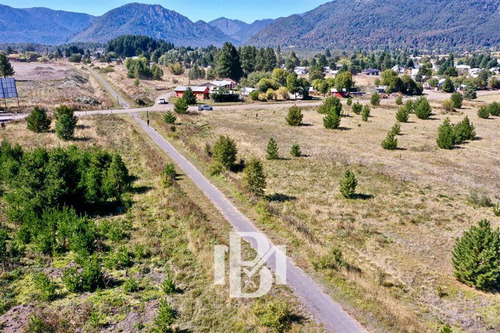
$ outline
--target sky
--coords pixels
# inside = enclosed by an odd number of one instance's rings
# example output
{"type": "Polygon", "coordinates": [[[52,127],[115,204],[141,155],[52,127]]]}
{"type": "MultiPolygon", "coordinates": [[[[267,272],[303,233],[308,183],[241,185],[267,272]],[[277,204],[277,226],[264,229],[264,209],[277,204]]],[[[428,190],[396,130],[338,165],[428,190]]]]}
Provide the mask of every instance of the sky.
{"type": "Polygon", "coordinates": [[[0,4],[18,8],[43,7],[60,10],[86,13],[98,16],[112,9],[131,2],[136,2],[158,4],[168,9],[173,10],[187,17],[193,21],[201,20],[208,21],[221,17],[226,17],[232,19],[238,19],[250,23],[257,19],[276,18],[302,13],[315,8],[320,5],[330,0],[213,0],[158,0],[152,2],[117,0],[0,0],[0,4]]]}

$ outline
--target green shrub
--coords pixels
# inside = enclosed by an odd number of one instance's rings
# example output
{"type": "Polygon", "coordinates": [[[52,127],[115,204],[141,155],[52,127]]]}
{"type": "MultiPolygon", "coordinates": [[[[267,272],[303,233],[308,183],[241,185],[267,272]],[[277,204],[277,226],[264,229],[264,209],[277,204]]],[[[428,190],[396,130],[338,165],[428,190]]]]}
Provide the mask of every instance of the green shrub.
{"type": "Polygon", "coordinates": [[[175,124],[177,118],[174,114],[173,112],[169,111],[165,113],[163,118],[165,123],[170,124],[175,124]]]}
{"type": "Polygon", "coordinates": [[[353,99],[349,97],[347,100],[346,104],[347,106],[351,106],[353,102],[352,100],[353,99]]]}
{"type": "Polygon", "coordinates": [[[340,125],[341,121],[341,117],[335,112],[328,112],[324,118],[323,119],[323,123],[325,128],[330,129],[337,129],[340,125]]]}
{"type": "Polygon", "coordinates": [[[453,104],[453,107],[458,109],[462,108],[464,98],[462,94],[457,92],[454,92],[451,96],[451,98],[450,98],[453,104]]]}
{"type": "Polygon", "coordinates": [[[346,198],[352,198],[355,193],[358,183],[354,173],[350,170],[346,170],[343,177],[340,181],[340,193],[346,198]]]}
{"type": "Polygon", "coordinates": [[[177,175],[177,172],[173,163],[168,163],[165,167],[161,175],[162,183],[163,187],[169,187],[173,185],[175,183],[177,175]]]}
{"type": "Polygon", "coordinates": [[[500,287],[500,255],[500,231],[492,229],[489,221],[481,220],[478,226],[472,226],[468,231],[464,232],[463,236],[456,241],[452,256],[452,262],[455,277],[461,282],[473,287],[480,289],[491,290],[498,290],[500,287]]]}
{"type": "Polygon", "coordinates": [[[497,203],[497,204],[493,206],[493,212],[495,216],[500,217],[500,202],[497,203]]]}
{"type": "Polygon", "coordinates": [[[477,95],[476,88],[472,86],[468,86],[465,91],[464,94],[464,99],[469,101],[477,98],[477,95]]]}
{"type": "Polygon", "coordinates": [[[339,117],[341,116],[342,108],[342,104],[339,98],[335,97],[329,97],[327,98],[326,98],[322,105],[318,108],[318,112],[321,114],[325,114],[334,113],[338,115],[339,117]]]}
{"type": "Polygon", "coordinates": [[[284,332],[290,329],[292,324],[291,317],[291,312],[288,306],[285,302],[279,301],[270,301],[266,303],[259,302],[254,306],[253,311],[254,315],[256,316],[260,325],[269,329],[274,332],[284,332]]]}
{"type": "Polygon", "coordinates": [[[258,196],[264,196],[264,190],[266,186],[266,178],[261,161],[257,159],[251,159],[248,163],[244,170],[243,182],[248,190],[254,194],[258,196]]]}
{"type": "Polygon", "coordinates": [[[106,266],[109,268],[122,269],[130,267],[133,265],[133,260],[132,255],[125,246],[120,246],[115,252],[107,258],[106,262],[106,266]]]}
{"type": "Polygon", "coordinates": [[[212,155],[214,160],[222,165],[224,169],[229,169],[234,166],[237,156],[237,150],[236,143],[232,139],[227,136],[220,136],[216,142],[213,147],[212,155]]]}
{"type": "Polygon", "coordinates": [[[179,98],[174,104],[174,111],[179,114],[186,114],[188,110],[188,105],[187,101],[183,98],[179,98]]]}
{"type": "Polygon", "coordinates": [[[460,144],[467,140],[473,140],[476,136],[476,134],[474,126],[470,121],[468,117],[466,116],[463,120],[454,126],[454,140],[456,144],[460,144]]]}
{"type": "Polygon", "coordinates": [[[412,100],[407,100],[404,106],[405,109],[411,114],[411,113],[415,113],[415,108],[416,102],[412,100]]]}
{"type": "Polygon", "coordinates": [[[395,101],[396,105],[399,105],[397,106],[403,105],[403,100],[401,96],[398,96],[395,101]]]}
{"type": "Polygon", "coordinates": [[[56,294],[56,286],[45,273],[41,272],[39,273],[38,273],[34,276],[34,280],[36,287],[40,293],[40,298],[44,301],[51,301],[55,298],[56,294]]]}
{"type": "Polygon", "coordinates": [[[294,143],[291,148],[290,153],[292,156],[296,157],[300,157],[302,154],[300,147],[297,143],[294,143]]]}
{"type": "Polygon", "coordinates": [[[341,268],[342,267],[346,266],[346,264],[343,258],[343,255],[341,250],[337,248],[332,248],[327,255],[320,257],[317,262],[314,263],[315,270],[316,269],[326,269],[337,270],[341,268]]]}
{"type": "Polygon", "coordinates": [[[372,106],[376,107],[380,105],[380,95],[378,93],[374,93],[371,97],[370,102],[372,106]]]}
{"type": "Polygon", "coordinates": [[[355,114],[359,115],[360,114],[362,110],[362,106],[359,102],[355,102],[352,106],[352,110],[355,114]]]}
{"type": "Polygon", "coordinates": [[[34,132],[39,133],[45,132],[49,130],[51,123],[51,119],[47,115],[47,110],[37,107],[36,105],[28,117],[26,118],[27,122],[27,129],[34,132]]]}
{"type": "Polygon", "coordinates": [[[303,118],[303,115],[300,108],[296,106],[292,106],[289,110],[286,119],[287,124],[291,126],[300,126],[302,122],[303,118]]]}
{"type": "Polygon", "coordinates": [[[403,107],[401,108],[399,108],[396,114],[396,118],[398,122],[402,122],[404,123],[408,122],[409,118],[409,112],[407,108],[403,107]]]}
{"type": "Polygon", "coordinates": [[[175,282],[173,278],[170,274],[167,274],[165,279],[162,284],[162,290],[165,294],[170,295],[176,292],[177,290],[177,288],[175,282]]]}
{"type": "Polygon", "coordinates": [[[450,121],[447,117],[443,123],[438,129],[438,134],[437,143],[440,149],[451,149],[455,146],[455,142],[454,127],[450,122],[450,121]]]}
{"type": "Polygon", "coordinates": [[[449,324],[444,325],[440,330],[439,333],[453,333],[451,328],[449,324]]]}
{"type": "Polygon", "coordinates": [[[432,113],[432,109],[428,101],[425,97],[421,97],[415,102],[414,109],[415,114],[419,119],[423,119],[424,120],[429,119],[432,113]]]}
{"type": "Polygon", "coordinates": [[[128,293],[131,293],[136,292],[139,290],[139,286],[138,285],[137,280],[132,277],[131,277],[125,281],[123,285],[123,290],[128,293]]]}
{"type": "Polygon", "coordinates": [[[500,103],[498,102],[492,102],[488,107],[489,113],[493,116],[500,116],[500,103]]]}
{"type": "Polygon", "coordinates": [[[454,104],[452,100],[450,99],[446,99],[448,100],[443,101],[443,108],[444,108],[446,112],[450,112],[455,111],[454,108],[454,104]]]}
{"type": "Polygon", "coordinates": [[[488,119],[490,115],[490,112],[489,107],[485,106],[483,106],[478,110],[478,114],[477,112],[479,118],[488,119]]]}
{"type": "Polygon", "coordinates": [[[92,292],[99,288],[104,287],[104,276],[101,269],[101,264],[96,256],[90,256],[90,257],[82,259],[81,267],[75,266],[66,269],[63,274],[63,281],[67,289],[71,292],[92,292]]]}
{"type": "Polygon", "coordinates": [[[401,126],[399,122],[397,122],[391,129],[390,134],[394,135],[392,136],[400,135],[401,133],[401,126]]]}
{"type": "Polygon", "coordinates": [[[253,101],[257,101],[259,96],[259,91],[257,90],[252,91],[249,95],[250,99],[253,101]]]}
{"type": "Polygon", "coordinates": [[[182,97],[186,102],[189,105],[194,105],[197,103],[197,99],[195,95],[190,87],[188,87],[184,93],[182,97]]]}
{"type": "Polygon", "coordinates": [[[371,111],[369,106],[368,105],[364,105],[361,114],[363,122],[364,121],[368,121],[368,119],[370,116],[371,111]]]}
{"type": "Polygon", "coordinates": [[[174,322],[177,316],[176,311],[168,304],[166,300],[160,300],[157,316],[154,321],[154,331],[160,333],[172,333],[174,332],[171,326],[174,322]]]}
{"type": "Polygon", "coordinates": [[[279,158],[278,146],[276,140],[275,142],[274,138],[270,138],[270,139],[267,146],[266,153],[267,153],[266,158],[269,160],[275,160],[279,158]]]}
{"type": "Polygon", "coordinates": [[[387,135],[387,137],[383,140],[381,144],[384,149],[389,150],[393,150],[397,149],[398,141],[395,137],[395,136],[396,135],[391,132],[390,131],[387,135]]]}

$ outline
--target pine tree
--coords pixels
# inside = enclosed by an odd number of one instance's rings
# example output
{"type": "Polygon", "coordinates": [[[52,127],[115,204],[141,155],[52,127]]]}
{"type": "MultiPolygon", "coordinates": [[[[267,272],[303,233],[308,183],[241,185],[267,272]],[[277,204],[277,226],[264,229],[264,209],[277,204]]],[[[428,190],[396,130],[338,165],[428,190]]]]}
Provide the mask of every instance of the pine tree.
{"type": "Polygon", "coordinates": [[[27,128],[32,131],[38,133],[44,132],[50,130],[51,120],[47,115],[47,110],[43,109],[36,106],[27,118],[27,128]]]}
{"type": "Polygon", "coordinates": [[[254,194],[258,196],[264,196],[264,190],[266,186],[266,178],[261,161],[257,159],[251,159],[246,167],[245,166],[243,181],[247,189],[254,194]]]}
{"type": "Polygon", "coordinates": [[[329,97],[327,98],[326,98],[322,105],[318,108],[318,112],[321,114],[328,114],[329,112],[333,112],[339,116],[341,115],[342,109],[342,105],[340,100],[336,97],[329,97]]]}
{"type": "Polygon", "coordinates": [[[415,115],[420,119],[424,120],[429,119],[432,113],[432,109],[428,101],[425,97],[421,97],[415,102],[414,107],[415,115]]]}
{"type": "Polygon", "coordinates": [[[296,157],[300,157],[302,153],[300,147],[297,143],[294,143],[291,148],[290,153],[292,156],[296,157]]]}
{"type": "Polygon", "coordinates": [[[286,120],[287,124],[291,126],[300,126],[302,122],[303,118],[303,115],[300,108],[296,106],[292,106],[289,110],[286,120]]]}
{"type": "Polygon", "coordinates": [[[374,93],[371,97],[370,101],[372,106],[374,106],[375,107],[380,105],[380,95],[378,93],[374,93]]]}
{"type": "Polygon", "coordinates": [[[177,118],[176,117],[171,111],[166,111],[168,112],[164,114],[164,122],[168,124],[175,124],[177,118]]]}
{"type": "Polygon", "coordinates": [[[355,102],[352,106],[352,110],[355,114],[359,115],[360,114],[362,110],[362,106],[359,102],[355,102]]]}
{"type": "Polygon", "coordinates": [[[464,93],[464,99],[469,101],[477,98],[477,94],[476,89],[475,87],[469,85],[466,89],[464,93]]]}
{"type": "Polygon", "coordinates": [[[454,92],[451,96],[451,98],[450,98],[453,103],[454,108],[460,109],[462,106],[464,97],[460,93],[456,92],[454,92]]]}
{"type": "Polygon", "coordinates": [[[488,119],[490,115],[490,111],[488,107],[487,106],[483,106],[478,110],[478,114],[477,112],[479,118],[488,119]]]}
{"type": "Polygon", "coordinates": [[[437,143],[440,149],[451,149],[455,146],[455,142],[454,127],[450,122],[450,121],[447,117],[443,123],[438,129],[438,134],[437,143]]]}
{"type": "Polygon", "coordinates": [[[114,199],[120,200],[122,194],[129,190],[130,186],[130,179],[129,172],[127,168],[120,155],[114,154],[113,156],[105,177],[103,180],[103,189],[107,196],[114,199]]]}
{"type": "Polygon", "coordinates": [[[488,109],[491,115],[494,116],[500,116],[500,103],[498,102],[494,102],[489,105],[488,104],[488,109]]]}
{"type": "Polygon", "coordinates": [[[407,108],[405,107],[401,107],[403,108],[399,108],[396,114],[396,119],[398,122],[407,123],[409,119],[409,112],[407,108]]]}
{"type": "Polygon", "coordinates": [[[187,113],[188,107],[188,105],[185,99],[183,98],[179,98],[174,104],[174,111],[179,114],[183,114],[187,113]]]}
{"type": "Polygon", "coordinates": [[[454,126],[454,139],[456,144],[460,144],[467,140],[473,140],[476,136],[476,134],[474,126],[470,121],[468,117],[466,116],[463,120],[454,126]]]}
{"type": "Polygon", "coordinates": [[[278,146],[276,140],[275,142],[274,138],[271,138],[268,143],[266,153],[267,151],[267,157],[265,157],[269,160],[275,160],[279,158],[278,146]]]}
{"type": "Polygon", "coordinates": [[[69,140],[73,138],[76,125],[77,118],[73,116],[74,117],[72,117],[67,114],[62,114],[56,122],[55,130],[58,137],[63,140],[69,140]]]}
{"type": "Polygon", "coordinates": [[[381,143],[382,147],[387,150],[393,150],[397,149],[398,141],[395,137],[395,136],[396,135],[391,132],[390,131],[387,135],[386,139],[381,143]]]}
{"type": "Polygon", "coordinates": [[[229,169],[234,166],[237,156],[237,150],[236,143],[232,139],[227,136],[219,136],[217,141],[213,147],[212,155],[215,161],[221,164],[224,168],[229,169]]]}
{"type": "Polygon", "coordinates": [[[194,105],[197,103],[197,99],[195,95],[190,87],[188,87],[184,93],[182,98],[185,100],[188,105],[194,105]]]}
{"type": "Polygon", "coordinates": [[[175,182],[177,175],[176,168],[175,170],[175,165],[172,163],[168,163],[165,167],[161,175],[162,183],[164,187],[168,187],[172,186],[175,182]]]}
{"type": "Polygon", "coordinates": [[[243,71],[241,67],[240,57],[236,49],[232,43],[226,42],[218,53],[216,59],[215,70],[217,74],[220,78],[230,78],[238,82],[243,75],[243,71]]]}
{"type": "Polygon", "coordinates": [[[340,191],[342,195],[346,198],[351,198],[354,196],[356,188],[358,184],[357,180],[354,173],[350,170],[346,170],[346,171],[343,177],[340,181],[340,191]]]}
{"type": "Polygon", "coordinates": [[[0,53],[0,77],[7,77],[12,76],[16,73],[15,72],[8,58],[5,53],[1,52],[0,53]]]}
{"type": "Polygon", "coordinates": [[[492,229],[489,221],[481,220],[478,226],[472,226],[468,231],[464,232],[463,236],[456,241],[452,256],[452,262],[455,277],[461,282],[480,289],[493,290],[498,290],[500,286],[500,231],[492,229]]]}
{"type": "Polygon", "coordinates": [[[368,105],[364,105],[366,106],[363,106],[361,114],[363,122],[364,121],[368,121],[368,119],[370,115],[370,111],[371,111],[369,106],[368,105]]]}
{"type": "Polygon", "coordinates": [[[340,125],[341,121],[341,117],[335,112],[331,111],[327,113],[327,114],[323,119],[323,123],[325,128],[330,129],[337,129],[340,125]]]}
{"type": "Polygon", "coordinates": [[[403,104],[403,100],[401,96],[398,96],[395,101],[396,105],[401,105],[403,104]]]}

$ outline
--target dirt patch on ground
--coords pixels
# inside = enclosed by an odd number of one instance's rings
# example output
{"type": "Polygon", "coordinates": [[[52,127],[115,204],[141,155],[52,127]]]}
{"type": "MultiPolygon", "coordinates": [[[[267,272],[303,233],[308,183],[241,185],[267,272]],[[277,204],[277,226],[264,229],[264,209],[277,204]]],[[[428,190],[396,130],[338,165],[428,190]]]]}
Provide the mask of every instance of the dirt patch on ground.
{"type": "Polygon", "coordinates": [[[15,72],[14,79],[21,81],[37,81],[56,80],[60,80],[66,78],[71,72],[71,67],[69,67],[63,63],[34,63],[16,62],[12,62],[15,72]]]}

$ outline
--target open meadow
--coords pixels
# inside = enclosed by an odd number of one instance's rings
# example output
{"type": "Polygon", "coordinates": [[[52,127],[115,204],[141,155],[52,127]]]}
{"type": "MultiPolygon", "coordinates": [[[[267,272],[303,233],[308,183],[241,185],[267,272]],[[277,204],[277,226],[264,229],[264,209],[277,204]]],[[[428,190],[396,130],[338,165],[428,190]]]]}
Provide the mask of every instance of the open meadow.
{"type": "MultiPolygon", "coordinates": [[[[286,287],[274,288],[272,294],[263,299],[229,299],[227,286],[214,286],[213,281],[213,244],[228,244],[230,226],[215,208],[207,201],[199,200],[202,194],[187,177],[179,173],[173,186],[163,187],[160,176],[169,160],[159,148],[152,143],[130,116],[100,116],[79,119],[74,139],[68,142],[60,141],[53,131],[39,134],[26,130],[26,122],[9,123],[0,133],[0,141],[7,140],[13,144],[18,143],[27,152],[42,148],[51,149],[68,147],[74,145],[81,149],[101,149],[120,154],[134,181],[123,207],[90,216],[90,222],[95,224],[98,237],[96,255],[102,265],[105,283],[95,291],[80,292],[69,291],[65,273],[79,261],[79,255],[71,251],[54,254],[41,254],[36,244],[26,243],[21,259],[0,268],[0,326],[4,332],[36,331],[37,327],[46,332],[139,332],[164,331],[166,327],[183,332],[235,332],[264,331],[274,323],[269,316],[285,306],[283,325],[295,332],[321,330],[286,287]],[[50,284],[41,285],[38,278],[41,273],[49,278],[50,284]]],[[[0,209],[0,222],[7,229],[12,242],[18,238],[20,226],[8,218],[8,205],[2,197],[0,209]]],[[[252,254],[248,247],[244,253],[252,254]]]]}
{"type": "Polygon", "coordinates": [[[90,74],[76,66],[66,62],[45,63],[31,62],[13,62],[13,67],[16,73],[14,77],[17,81],[19,96],[19,108],[16,101],[9,101],[9,108],[20,111],[28,111],[36,106],[52,109],[62,104],[73,106],[78,110],[84,110],[107,109],[112,108],[114,102],[107,93],[90,74]]]}
{"type": "Polygon", "coordinates": [[[260,158],[267,176],[266,200],[258,200],[247,195],[242,186],[242,173],[226,172],[211,179],[236,201],[242,210],[257,221],[257,225],[278,244],[286,244],[295,262],[325,284],[331,294],[372,332],[434,332],[447,322],[453,327],[453,332],[498,332],[500,328],[500,296],[467,287],[454,279],[451,261],[451,253],[457,237],[482,219],[489,219],[494,227],[500,226],[500,218],[496,217],[490,207],[479,207],[479,199],[489,198],[494,202],[500,201],[500,157],[498,153],[500,118],[480,119],[476,110],[487,101],[498,98],[498,92],[467,103],[457,112],[444,114],[440,97],[430,100],[434,112],[429,120],[421,120],[412,114],[408,123],[402,123],[396,151],[382,149],[381,143],[395,122],[396,106],[393,99],[383,100],[380,107],[373,108],[367,123],[345,106],[340,128],[336,130],[324,129],[323,116],[313,108],[303,108],[303,126],[289,127],[285,121],[288,110],[283,108],[257,111],[241,109],[207,112],[179,116],[175,128],[164,123],[161,114],[154,114],[152,125],[181,150],[208,175],[212,158],[206,153],[220,135],[226,135],[236,141],[239,159],[260,158]],[[477,138],[450,150],[440,150],[436,143],[438,127],[446,117],[456,124],[467,115],[476,128],[477,138]],[[358,180],[358,195],[353,199],[344,199],[339,192],[339,180],[347,168],[354,171],[358,180]],[[335,268],[323,268],[320,263],[322,258],[328,258],[334,250],[341,250],[340,265],[335,268]],[[278,143],[280,160],[266,160],[266,147],[271,137],[278,143]],[[294,143],[299,144],[303,156],[292,157],[289,150],[294,143]]]}

